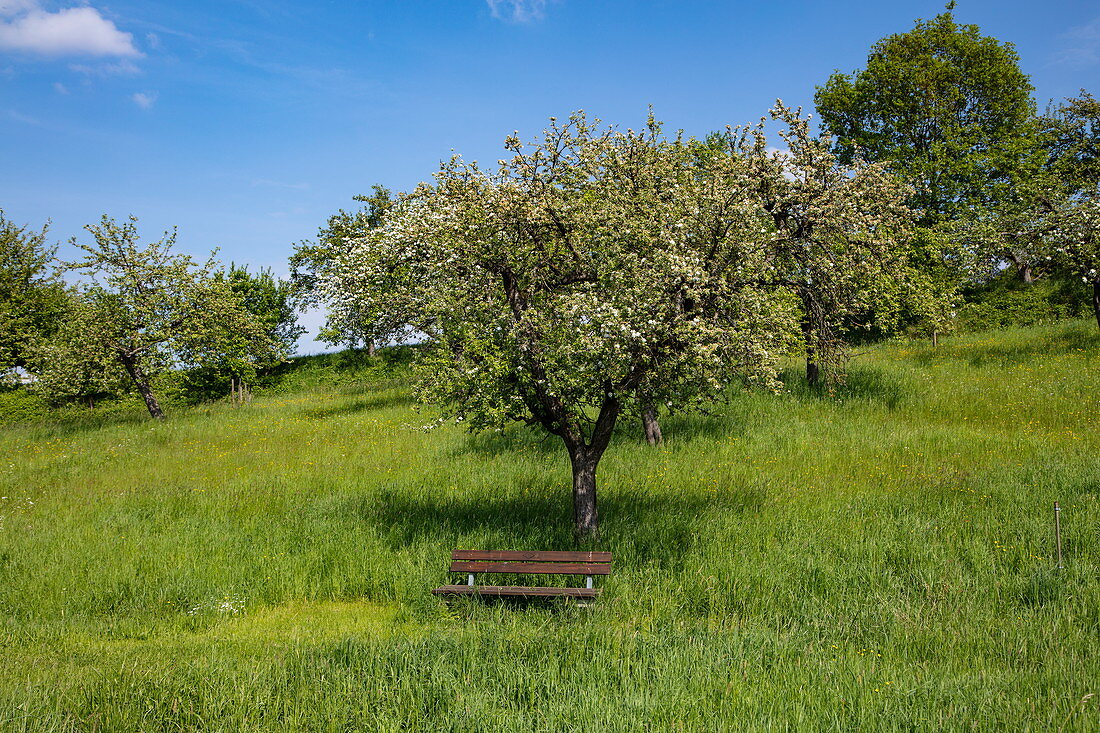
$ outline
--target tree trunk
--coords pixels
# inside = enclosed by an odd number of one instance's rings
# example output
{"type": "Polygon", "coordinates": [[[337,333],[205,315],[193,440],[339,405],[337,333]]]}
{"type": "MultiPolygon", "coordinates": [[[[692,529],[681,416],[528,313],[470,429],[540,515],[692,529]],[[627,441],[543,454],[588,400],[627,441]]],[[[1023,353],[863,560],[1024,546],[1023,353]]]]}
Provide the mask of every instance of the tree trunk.
{"type": "Polygon", "coordinates": [[[811,317],[812,305],[807,293],[802,293],[803,315],[800,323],[804,338],[806,362],[806,379],[810,387],[816,387],[820,381],[820,368],[818,363],[813,322],[811,317]]]}
{"type": "Polygon", "coordinates": [[[1100,328],[1100,281],[1093,282],[1092,298],[1092,302],[1098,326],[1100,328]]]}
{"type": "Polygon", "coordinates": [[[1034,284],[1034,276],[1030,266],[1025,264],[1020,266],[1018,271],[1022,281],[1027,284],[1034,284]]]}
{"type": "Polygon", "coordinates": [[[642,419],[645,436],[649,445],[657,445],[663,442],[663,435],[658,420],[656,407],[651,403],[646,403],[642,411],[642,419]]]}
{"type": "Polygon", "coordinates": [[[820,368],[817,360],[817,356],[813,330],[812,326],[808,318],[802,320],[802,327],[805,345],[806,365],[806,379],[810,387],[817,387],[820,382],[820,368]]]}
{"type": "Polygon", "coordinates": [[[165,416],[150,386],[148,378],[144,373],[136,357],[124,352],[119,352],[119,356],[126,370],[145,401],[146,406],[151,416],[155,419],[164,419],[165,416]]]}
{"type": "Polygon", "coordinates": [[[611,397],[605,399],[592,431],[591,438],[587,443],[578,425],[574,422],[564,425],[560,433],[569,453],[572,469],[573,483],[574,533],[578,544],[591,544],[598,540],[598,516],[596,496],[596,472],[598,464],[610,441],[621,406],[617,398],[611,397]]]}
{"type": "Polygon", "coordinates": [[[809,386],[815,388],[820,384],[820,368],[815,359],[813,347],[807,345],[806,370],[806,376],[809,386]]]}
{"type": "Polygon", "coordinates": [[[376,350],[376,346],[374,340],[367,340],[367,354],[369,358],[375,356],[376,350]]]}
{"type": "Polygon", "coordinates": [[[596,472],[599,456],[593,457],[590,450],[583,447],[570,452],[573,478],[573,498],[574,532],[578,541],[598,539],[598,515],[596,495],[596,472]]]}

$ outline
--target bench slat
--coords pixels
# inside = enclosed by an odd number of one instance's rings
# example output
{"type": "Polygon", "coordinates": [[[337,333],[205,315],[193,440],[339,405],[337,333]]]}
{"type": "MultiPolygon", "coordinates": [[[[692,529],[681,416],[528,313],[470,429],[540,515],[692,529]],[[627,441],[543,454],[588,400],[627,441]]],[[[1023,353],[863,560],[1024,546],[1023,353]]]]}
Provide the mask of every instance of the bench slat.
{"type": "Polygon", "coordinates": [[[448,585],[435,588],[431,592],[436,595],[477,595],[502,597],[506,596],[523,597],[567,597],[583,599],[593,599],[599,595],[601,589],[569,587],[537,587],[515,586],[485,586],[448,585]]]}
{"type": "Polygon", "coordinates": [[[610,565],[601,563],[564,563],[535,562],[453,561],[450,567],[450,572],[475,573],[485,573],[489,572],[504,573],[523,573],[546,574],[575,575],[609,575],[611,571],[610,565]]]}
{"type": "Polygon", "coordinates": [[[556,551],[490,551],[468,550],[453,550],[452,555],[452,560],[515,561],[544,562],[569,562],[608,563],[612,562],[612,553],[592,551],[580,552],[556,551]]]}

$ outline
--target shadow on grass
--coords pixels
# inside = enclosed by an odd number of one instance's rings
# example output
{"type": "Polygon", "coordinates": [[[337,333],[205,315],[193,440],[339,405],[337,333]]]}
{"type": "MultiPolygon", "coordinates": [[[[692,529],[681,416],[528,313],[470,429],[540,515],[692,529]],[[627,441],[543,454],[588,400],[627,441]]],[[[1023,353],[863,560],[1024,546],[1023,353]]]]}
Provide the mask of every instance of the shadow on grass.
{"type": "Polygon", "coordinates": [[[477,536],[497,545],[475,549],[549,549],[572,546],[571,525],[571,511],[566,490],[556,494],[541,489],[518,496],[513,494],[497,497],[488,497],[483,494],[441,494],[435,492],[417,497],[408,491],[383,493],[356,508],[362,519],[379,528],[385,535],[389,544],[396,549],[428,541],[443,543],[461,542],[461,538],[477,536]]]}
{"type": "Polygon", "coordinates": [[[601,538],[595,545],[576,543],[572,531],[572,507],[569,486],[544,486],[518,494],[505,488],[500,496],[488,496],[483,493],[417,497],[411,492],[389,492],[357,503],[353,509],[361,519],[377,527],[395,551],[424,543],[450,549],[456,548],[488,550],[570,550],[593,549],[612,551],[619,567],[678,567],[693,548],[709,514],[754,514],[767,498],[758,486],[716,497],[693,496],[679,497],[671,506],[667,497],[619,489],[600,496],[601,538]]]}
{"type": "MultiPolygon", "coordinates": [[[[67,410],[49,414],[41,419],[14,424],[3,427],[28,431],[38,440],[68,437],[111,427],[158,424],[142,406],[113,408],[99,412],[88,408],[79,412],[67,410]]],[[[169,419],[173,416],[170,412],[169,419]]]]}
{"type": "Polygon", "coordinates": [[[471,456],[491,457],[525,451],[531,451],[540,456],[566,455],[566,449],[561,439],[538,428],[514,425],[497,432],[468,433],[454,450],[456,456],[471,456]]]}
{"type": "Polygon", "coordinates": [[[413,395],[407,391],[387,390],[342,404],[329,407],[306,410],[305,415],[311,418],[320,419],[350,415],[358,413],[413,405],[416,401],[413,395]]]}
{"type": "MultiPolygon", "coordinates": [[[[752,413],[755,408],[752,402],[739,399],[745,392],[734,395],[729,401],[717,404],[704,411],[676,413],[671,415],[662,415],[660,421],[664,438],[669,446],[679,446],[697,439],[711,440],[732,435],[740,435],[749,430],[752,423],[752,413]]],[[[628,430],[623,430],[625,442],[644,443],[644,433],[640,420],[630,421],[628,430]]]]}
{"type": "Polygon", "coordinates": [[[823,386],[812,387],[807,383],[804,371],[799,368],[791,368],[781,371],[780,378],[791,394],[801,400],[844,401],[857,400],[870,403],[878,403],[892,410],[902,404],[909,395],[907,385],[895,375],[881,369],[863,366],[849,368],[842,384],[836,385],[831,391],[823,386]]]}

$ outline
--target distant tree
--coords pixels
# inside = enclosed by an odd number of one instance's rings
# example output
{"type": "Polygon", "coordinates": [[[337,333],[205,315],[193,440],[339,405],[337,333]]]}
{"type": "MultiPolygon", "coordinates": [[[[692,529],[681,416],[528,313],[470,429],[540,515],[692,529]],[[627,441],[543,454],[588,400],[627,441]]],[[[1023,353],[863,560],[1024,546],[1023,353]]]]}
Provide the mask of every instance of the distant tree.
{"type": "Polygon", "coordinates": [[[376,347],[397,335],[404,325],[401,315],[386,308],[382,302],[375,305],[373,310],[358,312],[334,311],[324,299],[318,285],[338,259],[352,249],[356,241],[382,225],[385,216],[394,203],[392,192],[386,187],[375,184],[370,195],[357,196],[353,199],[366,205],[354,212],[341,211],[329,218],[326,226],[319,231],[316,242],[302,242],[295,246],[290,262],[292,278],[299,307],[303,309],[321,307],[329,309],[325,324],[318,335],[319,340],[331,345],[352,348],[364,347],[373,356],[376,347]]]}
{"type": "Polygon", "coordinates": [[[1051,107],[1040,121],[1045,159],[1043,167],[1028,179],[1019,181],[1005,200],[988,217],[964,223],[957,228],[961,236],[970,242],[972,250],[985,256],[977,258],[987,272],[993,273],[1007,261],[1014,266],[1024,282],[1031,282],[1038,276],[1078,279],[1093,287],[1093,308],[1100,308],[1099,294],[1096,290],[1098,261],[1095,236],[1096,208],[1100,199],[1100,103],[1082,89],[1080,96],[1066,100],[1056,108],[1051,107]]]}
{"type": "Polygon", "coordinates": [[[56,247],[46,244],[47,226],[36,232],[16,225],[4,217],[4,212],[0,209],[0,373],[16,368],[26,367],[30,353],[38,342],[54,333],[62,322],[61,316],[65,307],[66,293],[55,258],[56,247]]]}
{"type": "Polygon", "coordinates": [[[164,368],[215,363],[230,359],[253,363],[280,355],[282,347],[271,340],[262,322],[246,310],[241,299],[225,281],[212,276],[215,266],[213,256],[203,267],[197,267],[188,256],[170,253],[176,238],[175,232],[168,233],[160,240],[143,247],[138,240],[135,217],[120,224],[105,215],[99,224],[86,227],[95,239],[93,244],[74,243],[88,254],[70,267],[91,277],[93,282],[82,288],[74,306],[72,325],[65,330],[65,337],[44,351],[34,368],[44,386],[72,384],[93,365],[110,363],[116,373],[121,368],[144,400],[151,417],[159,419],[165,416],[153,389],[152,377],[164,368]]]}
{"type": "Polygon", "coordinates": [[[239,296],[244,307],[262,323],[271,341],[280,346],[281,353],[291,353],[295,349],[298,339],[305,331],[297,322],[294,283],[278,279],[269,268],[263,268],[255,273],[249,272],[247,266],[241,266],[231,263],[228,271],[215,273],[215,280],[226,279],[231,291],[239,296]]]}
{"type": "MultiPolygon", "coordinates": [[[[504,143],[513,156],[492,172],[454,158],[436,175],[435,185],[424,184],[400,199],[381,227],[358,239],[325,275],[320,288],[337,313],[397,307],[425,337],[420,396],[443,405],[447,415],[478,430],[520,421],[562,439],[572,466],[574,529],[580,539],[597,533],[596,471],[621,415],[638,415],[648,401],[681,411],[718,399],[732,379],[776,387],[776,358],[789,349],[797,331],[797,304],[788,289],[776,286],[776,257],[783,238],[756,194],[765,178],[778,186],[783,173],[763,158],[772,153],[730,130],[724,145],[738,154],[700,156],[690,140],[666,138],[652,118],[641,132],[602,129],[579,113],[563,124],[552,121],[542,140],[525,147],[515,135],[504,143]]],[[[879,166],[859,166],[865,183],[838,190],[828,209],[839,214],[873,202],[873,212],[901,206],[898,184],[879,166]]],[[[863,220],[853,217],[850,237],[889,241],[893,229],[871,212],[863,220]]],[[[830,231],[829,215],[823,213],[820,229],[830,231]]]]}
{"type": "Polygon", "coordinates": [[[1067,99],[1044,118],[1044,130],[1050,156],[1049,171],[1060,185],[1061,199],[1056,193],[1049,194],[1041,203],[1043,215],[1037,228],[1045,237],[1045,250],[1055,271],[1065,276],[1078,278],[1091,287],[1092,306],[1100,328],[1100,102],[1088,92],[1082,89],[1079,96],[1067,99]]]}
{"type": "Polygon", "coordinates": [[[911,202],[925,225],[966,218],[980,218],[981,213],[995,207],[1019,178],[1026,178],[1039,164],[1032,84],[1019,67],[1019,59],[1013,45],[982,34],[976,25],[958,25],[949,9],[930,21],[918,20],[913,30],[884,38],[872,47],[865,68],[850,75],[836,72],[814,94],[823,129],[837,137],[837,150],[846,162],[858,157],[888,163],[916,186],[911,202]]]}
{"type": "Polygon", "coordinates": [[[258,320],[270,341],[278,347],[266,359],[231,353],[225,353],[224,357],[186,370],[180,377],[178,385],[182,394],[193,400],[220,398],[228,393],[231,399],[242,402],[250,399],[251,387],[264,372],[268,372],[294,351],[298,338],[306,330],[297,324],[297,311],[293,283],[276,278],[268,267],[253,273],[246,267],[231,263],[227,269],[215,271],[211,276],[215,281],[226,284],[231,292],[239,299],[244,309],[258,320]]]}
{"type": "Polygon", "coordinates": [[[1048,167],[1051,173],[1071,196],[1092,196],[1100,192],[1100,102],[1088,92],[1082,89],[1079,96],[1066,99],[1059,107],[1049,109],[1041,120],[1044,143],[1049,156],[1048,167]]]}
{"type": "Polygon", "coordinates": [[[900,203],[911,189],[901,181],[884,174],[883,166],[843,165],[831,149],[831,137],[813,138],[807,121],[794,112],[781,108],[774,115],[785,124],[785,151],[770,154],[762,125],[751,131],[750,149],[728,151],[756,165],[756,204],[769,218],[774,235],[770,266],[772,284],[793,293],[801,307],[800,328],[802,335],[808,384],[815,386],[825,380],[835,382],[843,378],[847,331],[876,325],[882,331],[890,332],[903,305],[928,308],[937,302],[937,294],[925,274],[911,267],[899,243],[911,240],[912,214],[900,203]]]}
{"type": "MultiPolygon", "coordinates": [[[[116,397],[133,390],[133,381],[119,368],[118,357],[107,343],[88,338],[102,327],[103,309],[88,301],[85,294],[72,290],[68,295],[59,327],[47,338],[37,341],[29,354],[27,368],[35,377],[29,388],[55,404],[78,399],[92,407],[97,399],[116,397]]],[[[164,365],[147,360],[143,368],[151,373],[164,365]]]]}
{"type": "Polygon", "coordinates": [[[1100,327],[1100,196],[1092,196],[1085,198],[1066,200],[1045,218],[1046,249],[1052,265],[1068,276],[1079,278],[1091,288],[1092,304],[1098,327],[1100,327]]]}

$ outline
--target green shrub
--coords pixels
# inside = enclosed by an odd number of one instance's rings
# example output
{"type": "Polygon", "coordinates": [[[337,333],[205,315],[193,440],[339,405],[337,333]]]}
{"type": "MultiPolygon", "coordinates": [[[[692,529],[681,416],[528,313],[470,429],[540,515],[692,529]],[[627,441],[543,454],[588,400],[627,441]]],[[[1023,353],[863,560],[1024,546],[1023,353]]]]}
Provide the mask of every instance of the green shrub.
{"type": "Polygon", "coordinates": [[[46,416],[49,407],[43,399],[30,393],[23,386],[5,389],[0,389],[0,424],[6,425],[36,420],[46,416]]]}
{"type": "Polygon", "coordinates": [[[1014,273],[1006,273],[990,283],[964,294],[967,301],[958,314],[958,330],[973,332],[1016,326],[1029,326],[1049,324],[1062,320],[1088,316],[1088,298],[1082,283],[1070,280],[1042,280],[1027,284],[1017,279],[1014,273]]]}

